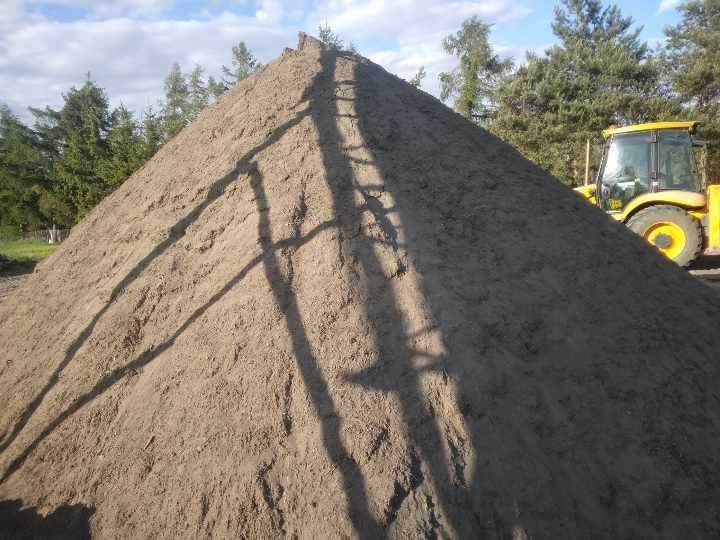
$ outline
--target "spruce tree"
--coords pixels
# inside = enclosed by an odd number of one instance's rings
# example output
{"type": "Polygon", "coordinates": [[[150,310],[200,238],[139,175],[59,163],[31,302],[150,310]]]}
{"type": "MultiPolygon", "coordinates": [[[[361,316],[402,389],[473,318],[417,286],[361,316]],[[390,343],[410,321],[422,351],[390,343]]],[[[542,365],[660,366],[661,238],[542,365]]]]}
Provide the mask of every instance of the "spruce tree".
{"type": "Polygon", "coordinates": [[[55,175],[63,194],[71,204],[75,213],[76,219],[80,219],[96,205],[109,191],[108,187],[98,171],[98,165],[109,157],[110,151],[106,139],[111,126],[107,98],[104,91],[89,80],[79,89],[73,88],[64,96],[64,105],[59,114],[58,128],[62,136],[62,151],[55,161],[55,175]]]}
{"type": "Polygon", "coordinates": [[[174,63],[170,71],[165,80],[165,99],[163,111],[163,124],[164,138],[166,141],[172,138],[183,128],[187,125],[190,111],[190,94],[186,77],[182,72],[178,63],[174,63]]]}
{"type": "Polygon", "coordinates": [[[148,106],[143,114],[142,121],[143,147],[143,155],[146,160],[152,157],[162,144],[163,140],[163,124],[161,116],[156,112],[152,106],[148,106]]]}
{"type": "Polygon", "coordinates": [[[208,104],[210,95],[207,87],[203,79],[203,74],[204,70],[200,65],[196,65],[188,78],[189,102],[189,108],[188,119],[191,123],[208,104]]]}
{"type": "Polygon", "coordinates": [[[46,180],[44,187],[40,191],[38,202],[39,210],[45,218],[45,226],[50,227],[54,225],[64,228],[72,226],[76,219],[76,211],[68,193],[58,179],[56,173],[56,165],[62,153],[63,135],[60,126],[60,112],[47,107],[43,110],[32,108],[28,108],[35,119],[33,129],[34,144],[41,157],[44,176],[46,180]]]}
{"type": "Polygon", "coordinates": [[[526,63],[501,81],[494,96],[498,106],[492,131],[519,149],[524,155],[567,183],[579,183],[583,176],[585,144],[588,139],[599,141],[601,130],[612,124],[625,124],[657,120],[674,116],[679,112],[677,103],[672,100],[660,82],[659,69],[646,44],[639,40],[640,27],[635,29],[632,17],[624,17],[617,5],[604,6],[600,0],[564,0],[556,7],[552,28],[560,43],[547,50],[544,57],[528,54],[526,63]]]}
{"type": "Polygon", "coordinates": [[[98,173],[103,179],[106,192],[114,190],[121,184],[137,169],[145,162],[145,153],[144,142],[140,134],[139,126],[135,120],[132,112],[121,106],[113,111],[110,122],[110,127],[106,142],[108,147],[108,156],[98,164],[98,173]]]}
{"type": "Polygon", "coordinates": [[[0,232],[9,233],[38,228],[43,223],[43,217],[38,204],[39,197],[47,182],[41,153],[37,149],[32,131],[13,114],[7,106],[3,105],[0,108],[0,232]]]}

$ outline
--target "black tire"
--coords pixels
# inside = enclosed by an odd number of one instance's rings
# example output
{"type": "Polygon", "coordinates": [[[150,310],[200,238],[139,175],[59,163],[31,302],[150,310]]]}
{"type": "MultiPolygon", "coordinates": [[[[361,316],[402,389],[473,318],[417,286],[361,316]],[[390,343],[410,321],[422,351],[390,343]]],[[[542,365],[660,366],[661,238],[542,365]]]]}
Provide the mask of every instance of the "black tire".
{"type": "Polygon", "coordinates": [[[687,266],[698,257],[702,250],[703,244],[703,235],[700,223],[681,208],[669,205],[655,205],[639,211],[628,220],[627,226],[634,232],[647,240],[662,252],[664,245],[660,243],[669,237],[660,235],[657,237],[654,244],[647,238],[648,233],[656,224],[669,223],[673,224],[683,232],[685,241],[680,252],[672,256],[668,255],[674,262],[683,267],[687,266]]]}

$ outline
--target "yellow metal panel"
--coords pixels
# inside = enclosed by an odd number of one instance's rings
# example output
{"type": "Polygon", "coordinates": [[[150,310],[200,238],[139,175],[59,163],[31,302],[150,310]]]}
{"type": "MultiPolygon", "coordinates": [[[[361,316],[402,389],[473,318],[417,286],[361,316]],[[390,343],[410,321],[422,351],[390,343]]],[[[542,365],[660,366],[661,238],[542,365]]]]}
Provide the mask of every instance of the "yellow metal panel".
{"type": "Polygon", "coordinates": [[[672,190],[649,193],[634,198],[623,210],[622,215],[623,222],[640,207],[658,204],[669,204],[689,209],[701,209],[706,207],[707,199],[705,194],[685,191],[672,190]]]}
{"type": "Polygon", "coordinates": [[[589,200],[592,204],[596,204],[596,199],[595,195],[596,191],[596,184],[592,183],[594,184],[590,184],[574,188],[574,190],[582,195],[589,200]]]}
{"type": "Polygon", "coordinates": [[[622,127],[608,128],[602,132],[604,137],[606,138],[616,134],[665,129],[686,129],[691,133],[693,133],[700,122],[694,121],[672,121],[670,122],[659,122],[638,124],[622,127]]]}
{"type": "Polygon", "coordinates": [[[720,247],[720,185],[710,185],[707,189],[708,213],[708,248],[716,248],[720,247]]]}

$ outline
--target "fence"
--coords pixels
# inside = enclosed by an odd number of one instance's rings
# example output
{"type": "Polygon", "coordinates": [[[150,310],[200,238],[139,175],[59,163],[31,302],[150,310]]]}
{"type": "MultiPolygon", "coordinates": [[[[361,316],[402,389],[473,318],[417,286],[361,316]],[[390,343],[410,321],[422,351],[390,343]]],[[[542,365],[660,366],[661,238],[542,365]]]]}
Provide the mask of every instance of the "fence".
{"type": "Polygon", "coordinates": [[[59,243],[65,240],[69,236],[71,229],[40,229],[42,230],[30,231],[25,231],[21,233],[6,235],[8,234],[0,234],[0,241],[8,241],[31,240],[52,243],[59,243]],[[53,238],[53,242],[51,242],[51,238],[53,238]]]}

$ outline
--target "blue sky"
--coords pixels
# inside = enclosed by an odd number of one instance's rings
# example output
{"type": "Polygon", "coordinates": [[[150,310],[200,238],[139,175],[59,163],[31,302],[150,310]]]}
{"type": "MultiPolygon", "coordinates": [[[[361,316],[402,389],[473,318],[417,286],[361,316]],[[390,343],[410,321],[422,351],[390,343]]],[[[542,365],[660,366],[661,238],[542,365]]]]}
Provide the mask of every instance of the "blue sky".
{"type": "MultiPolygon", "coordinates": [[[[263,62],[278,56],[284,46],[294,46],[298,30],[316,34],[318,25],[325,22],[363,54],[400,76],[408,79],[423,65],[428,73],[422,87],[431,93],[438,94],[437,73],[453,68],[455,61],[440,49],[441,37],[457,30],[464,19],[475,14],[494,25],[490,41],[499,53],[521,62],[527,49],[540,53],[555,41],[550,26],[555,2],[538,0],[221,0],[0,0],[0,102],[6,103],[24,118],[28,118],[26,107],[60,106],[62,93],[84,81],[87,72],[107,91],[114,106],[121,103],[138,112],[162,97],[163,80],[174,60],[188,71],[198,62],[211,74],[218,75],[222,64],[229,63],[230,47],[243,39],[263,62]]],[[[678,22],[677,0],[624,0],[617,2],[626,15],[632,15],[638,25],[644,27],[642,36],[652,47],[662,42],[664,27],[678,22]]]]}

